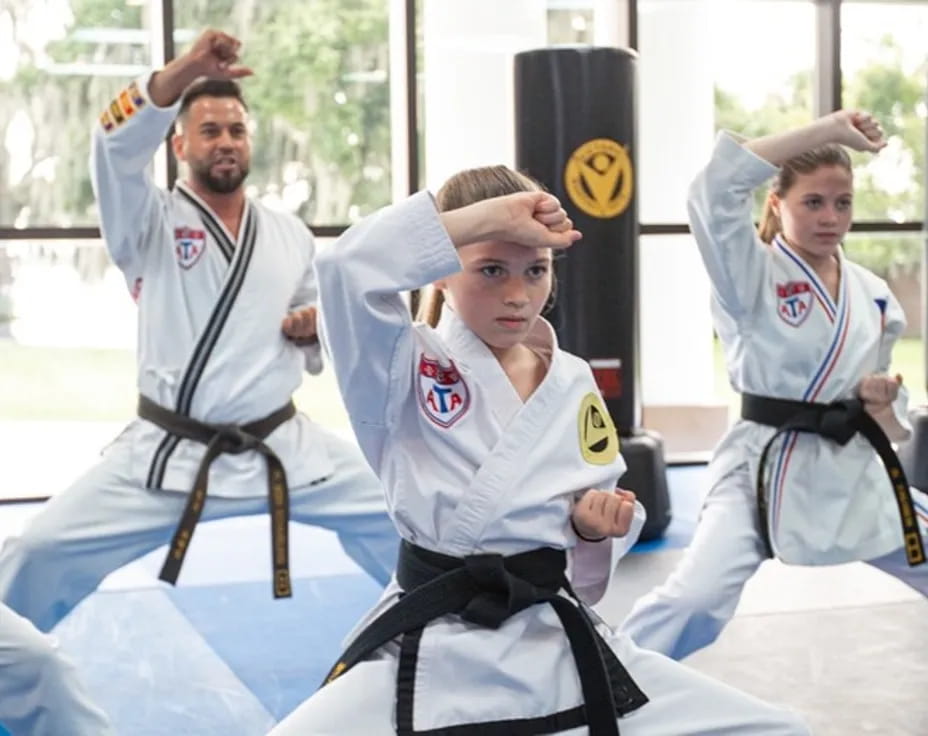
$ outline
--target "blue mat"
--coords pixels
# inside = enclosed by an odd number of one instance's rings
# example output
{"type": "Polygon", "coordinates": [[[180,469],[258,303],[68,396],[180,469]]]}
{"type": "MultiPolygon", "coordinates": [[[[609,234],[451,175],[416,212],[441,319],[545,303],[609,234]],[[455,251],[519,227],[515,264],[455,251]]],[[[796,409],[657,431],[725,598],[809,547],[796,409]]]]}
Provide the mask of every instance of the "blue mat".
{"type": "Polygon", "coordinates": [[[275,718],[280,719],[290,712],[317,689],[340,653],[342,640],[379,597],[382,589],[367,576],[358,574],[295,580],[292,599],[273,600],[268,582],[172,589],[168,596],[206,642],[275,718]]]}
{"type": "Polygon", "coordinates": [[[295,580],[293,599],[273,600],[269,582],[233,583],[172,589],[161,587],[143,590],[94,593],[54,630],[64,650],[78,663],[91,695],[109,715],[118,734],[137,736],[260,736],[314,692],[340,652],[342,639],[380,596],[380,586],[361,573],[295,580]]]}
{"type": "Polygon", "coordinates": [[[674,549],[685,548],[691,541],[699,515],[705,490],[706,467],[701,465],[675,467],[668,469],[668,489],[671,500],[672,520],[661,538],[638,543],[632,548],[631,553],[636,554],[646,553],[664,549],[674,549]]]}

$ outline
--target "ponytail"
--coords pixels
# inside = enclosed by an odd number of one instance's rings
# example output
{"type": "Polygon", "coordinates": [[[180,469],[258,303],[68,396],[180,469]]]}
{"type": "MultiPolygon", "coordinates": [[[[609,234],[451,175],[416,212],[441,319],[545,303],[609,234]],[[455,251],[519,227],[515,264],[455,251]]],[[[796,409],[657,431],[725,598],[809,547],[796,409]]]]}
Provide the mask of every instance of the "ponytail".
{"type": "Polygon", "coordinates": [[[416,315],[416,320],[427,324],[434,328],[438,325],[443,305],[445,301],[443,292],[432,284],[420,290],[420,299],[416,315]]]}
{"type": "Polygon", "coordinates": [[[758,225],[758,235],[764,243],[770,244],[777,233],[781,232],[781,224],[779,218],[773,209],[772,200],[773,192],[772,190],[765,201],[758,225]]]}

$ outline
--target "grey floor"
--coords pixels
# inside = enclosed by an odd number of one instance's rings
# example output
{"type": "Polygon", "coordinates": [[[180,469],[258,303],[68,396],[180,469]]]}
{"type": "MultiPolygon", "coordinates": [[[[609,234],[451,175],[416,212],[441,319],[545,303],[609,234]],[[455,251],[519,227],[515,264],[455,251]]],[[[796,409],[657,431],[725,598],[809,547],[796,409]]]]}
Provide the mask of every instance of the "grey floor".
{"type": "MultiPolygon", "coordinates": [[[[817,736],[849,736],[866,733],[881,736],[928,736],[928,601],[899,581],[862,563],[822,568],[795,568],[772,561],[765,563],[746,587],[735,618],[713,645],[687,658],[686,665],[757,696],[801,712],[817,736]]],[[[621,587],[613,587],[597,610],[609,622],[620,622],[636,597],[664,579],[683,552],[679,550],[665,550],[627,557],[621,564],[621,587]]]]}

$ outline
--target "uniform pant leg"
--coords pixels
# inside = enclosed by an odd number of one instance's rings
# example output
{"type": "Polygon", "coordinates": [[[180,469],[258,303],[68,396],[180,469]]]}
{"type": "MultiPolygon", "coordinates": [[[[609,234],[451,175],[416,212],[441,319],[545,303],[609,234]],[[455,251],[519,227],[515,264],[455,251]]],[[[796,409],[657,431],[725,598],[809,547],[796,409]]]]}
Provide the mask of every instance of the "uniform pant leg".
{"type": "MultiPolygon", "coordinates": [[[[651,702],[619,720],[622,736],[808,736],[811,731],[797,715],[721,684],[659,654],[639,649],[624,635],[610,642],[638,684],[648,695],[651,702]]],[[[270,736],[395,736],[396,663],[393,658],[360,663],[347,673],[315,693],[270,732],[270,736]]],[[[586,736],[589,730],[584,727],[564,732],[560,736],[586,736]]]]}
{"type": "Polygon", "coordinates": [[[331,476],[312,485],[299,487],[291,491],[291,520],[322,526],[336,532],[345,551],[357,564],[382,585],[388,582],[395,567],[399,542],[399,536],[387,512],[383,487],[368,465],[361,452],[355,444],[328,433],[324,436],[335,468],[331,476]]]}
{"type": "Polygon", "coordinates": [[[269,736],[388,736],[395,736],[395,711],[397,664],[396,659],[379,659],[361,662],[346,673],[311,696],[286,717],[270,732],[269,736]]]}
{"type": "Polygon", "coordinates": [[[132,484],[130,472],[131,459],[128,445],[116,444],[99,463],[66,490],[50,499],[30,522],[20,536],[8,538],[0,551],[0,599],[44,631],[49,631],[75,606],[95,589],[106,575],[169,540],[182,511],[185,495],[150,491],[132,484]]]}
{"type": "Polygon", "coordinates": [[[924,596],[928,597],[928,563],[923,563],[914,567],[909,566],[904,549],[900,548],[892,553],[867,561],[867,563],[899,579],[924,596]]]}
{"type": "Polygon", "coordinates": [[[53,637],[42,634],[29,622],[0,603],[0,723],[14,736],[109,736],[114,733],[104,713],[93,704],[79,679],[72,663],[61,654],[53,637]]]}
{"type": "Polygon", "coordinates": [[[637,601],[620,628],[641,647],[659,652],[675,659],[681,659],[714,641],[734,614],[744,585],[767,556],[757,528],[753,481],[745,464],[719,479],[707,496],[693,540],[675,569],[665,582],[637,601]]]}
{"type": "MultiPolygon", "coordinates": [[[[904,548],[900,547],[899,549],[886,555],[866,561],[871,565],[893,576],[905,583],[924,596],[928,597],[928,563],[923,563],[913,567],[908,564],[904,548]]],[[[928,546],[928,524],[925,520],[925,516],[928,512],[928,495],[917,488],[911,488],[911,492],[919,517],[923,540],[928,546]]]]}
{"type": "MultiPolygon", "coordinates": [[[[611,639],[610,644],[633,678],[650,699],[647,704],[620,719],[619,724],[622,736],[808,736],[812,732],[798,715],[786,709],[775,706],[705,676],[660,654],[637,647],[627,636],[619,635],[611,639]]],[[[575,736],[586,733],[585,729],[573,729],[568,735],[575,736]]]]}

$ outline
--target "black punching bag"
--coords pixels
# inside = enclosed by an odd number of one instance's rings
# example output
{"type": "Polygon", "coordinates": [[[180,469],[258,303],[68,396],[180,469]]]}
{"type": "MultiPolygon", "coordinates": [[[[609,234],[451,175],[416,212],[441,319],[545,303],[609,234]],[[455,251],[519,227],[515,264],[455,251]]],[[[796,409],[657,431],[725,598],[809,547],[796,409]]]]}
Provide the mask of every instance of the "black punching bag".
{"type": "Polygon", "coordinates": [[[515,58],[516,165],[556,195],[584,238],[556,260],[557,298],[550,317],[562,348],[589,361],[622,442],[622,453],[629,468],[620,484],[636,492],[649,514],[642,539],[660,536],[671,519],[661,439],[656,434],[639,430],[637,338],[638,308],[638,226],[636,180],[636,53],[618,48],[567,46],[521,52],[515,58]]]}

